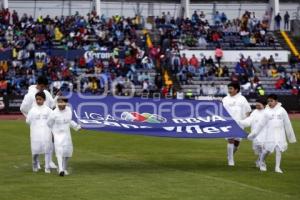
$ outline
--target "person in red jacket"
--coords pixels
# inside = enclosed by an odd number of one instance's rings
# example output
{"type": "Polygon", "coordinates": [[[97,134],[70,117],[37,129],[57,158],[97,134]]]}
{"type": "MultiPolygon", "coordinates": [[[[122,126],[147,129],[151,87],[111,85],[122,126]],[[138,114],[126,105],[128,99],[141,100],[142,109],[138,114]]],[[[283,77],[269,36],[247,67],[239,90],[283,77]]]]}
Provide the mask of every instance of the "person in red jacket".
{"type": "Polygon", "coordinates": [[[196,69],[199,65],[199,62],[197,58],[196,58],[194,54],[193,54],[191,59],[189,60],[189,64],[195,67],[196,69]]]}
{"type": "Polygon", "coordinates": [[[189,63],[188,59],[187,59],[185,54],[183,54],[180,60],[182,68],[183,67],[187,67],[189,64],[189,63]]]}
{"type": "Polygon", "coordinates": [[[275,89],[281,89],[283,85],[285,82],[284,78],[281,77],[281,78],[276,81],[275,85],[275,89]]]}

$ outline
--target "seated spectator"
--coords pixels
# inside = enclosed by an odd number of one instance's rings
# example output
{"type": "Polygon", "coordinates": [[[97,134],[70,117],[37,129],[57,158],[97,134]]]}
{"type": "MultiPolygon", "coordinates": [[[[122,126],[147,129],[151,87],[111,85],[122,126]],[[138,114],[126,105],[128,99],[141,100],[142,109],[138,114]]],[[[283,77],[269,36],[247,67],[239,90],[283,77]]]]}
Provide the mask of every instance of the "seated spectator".
{"type": "Polygon", "coordinates": [[[202,82],[204,80],[206,73],[206,69],[204,65],[200,65],[199,71],[200,79],[202,82]]]}
{"type": "Polygon", "coordinates": [[[278,77],[279,74],[278,73],[277,69],[274,67],[272,67],[270,71],[270,73],[271,77],[275,78],[278,77]]]}
{"type": "Polygon", "coordinates": [[[218,11],[216,11],[213,17],[214,23],[216,25],[220,25],[221,21],[221,16],[218,11]]]}
{"type": "Polygon", "coordinates": [[[250,45],[251,47],[255,47],[256,45],[256,38],[254,34],[251,34],[250,41],[250,45]]]}
{"type": "Polygon", "coordinates": [[[273,66],[276,67],[276,64],[274,59],[272,55],[271,54],[268,60],[268,66],[271,67],[273,66]]]}
{"type": "Polygon", "coordinates": [[[295,86],[294,85],[291,91],[291,94],[294,95],[299,95],[299,87],[295,86]]]}
{"type": "Polygon", "coordinates": [[[226,23],[227,19],[227,17],[225,13],[223,12],[222,11],[221,17],[221,21],[223,24],[226,23]]]}
{"type": "Polygon", "coordinates": [[[279,77],[281,78],[277,80],[275,84],[275,89],[282,89],[283,86],[285,82],[285,79],[283,77],[279,77]]]}
{"type": "Polygon", "coordinates": [[[236,63],[235,69],[235,73],[239,75],[244,74],[245,74],[245,70],[241,65],[239,61],[238,63],[236,63]]]}
{"type": "Polygon", "coordinates": [[[202,36],[200,36],[198,40],[198,43],[199,47],[206,48],[207,44],[207,43],[206,39],[202,36]]]}
{"type": "Polygon", "coordinates": [[[189,65],[194,67],[195,69],[199,67],[199,62],[195,55],[193,54],[190,60],[189,61],[189,65]]]}
{"type": "Polygon", "coordinates": [[[184,66],[182,67],[186,66],[186,68],[189,64],[189,62],[185,54],[183,54],[180,60],[181,66],[184,66]]]}
{"type": "Polygon", "coordinates": [[[278,73],[284,74],[286,72],[286,68],[284,66],[280,65],[279,65],[277,69],[278,73]]]}
{"type": "Polygon", "coordinates": [[[261,66],[268,66],[268,59],[267,61],[266,57],[263,57],[261,60],[261,66]]]}
{"type": "Polygon", "coordinates": [[[236,83],[237,82],[238,84],[239,80],[239,78],[233,71],[230,77],[230,82],[235,82],[236,83]]]}
{"type": "Polygon", "coordinates": [[[209,57],[206,61],[206,65],[209,66],[214,66],[214,62],[212,57],[210,55],[209,57]]]}
{"type": "Polygon", "coordinates": [[[7,93],[8,84],[6,80],[2,78],[0,80],[0,94],[2,95],[6,95],[7,93]]]}
{"type": "Polygon", "coordinates": [[[240,34],[242,40],[245,46],[248,46],[250,43],[250,35],[249,37],[250,34],[248,30],[246,29],[245,29],[241,31],[240,34]]]}
{"type": "Polygon", "coordinates": [[[223,51],[219,45],[215,50],[215,57],[219,66],[221,66],[221,60],[223,56],[223,51]]]}
{"type": "Polygon", "coordinates": [[[222,77],[229,77],[229,70],[227,66],[225,65],[223,68],[223,73],[222,77]]]}
{"type": "Polygon", "coordinates": [[[63,37],[63,35],[60,30],[59,27],[57,27],[54,29],[55,39],[57,41],[61,41],[63,37]]]}

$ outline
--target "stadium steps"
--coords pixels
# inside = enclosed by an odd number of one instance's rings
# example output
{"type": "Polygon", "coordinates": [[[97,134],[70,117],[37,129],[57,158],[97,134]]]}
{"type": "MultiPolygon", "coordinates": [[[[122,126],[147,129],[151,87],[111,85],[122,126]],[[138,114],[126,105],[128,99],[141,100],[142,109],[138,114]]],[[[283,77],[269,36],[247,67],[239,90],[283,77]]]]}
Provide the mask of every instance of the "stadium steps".
{"type": "Polygon", "coordinates": [[[290,32],[284,31],[276,31],[278,32],[274,32],[279,42],[283,47],[286,50],[291,50],[292,54],[291,53],[292,58],[300,59],[299,49],[297,49],[297,43],[298,42],[294,41],[293,37],[292,37],[290,32]],[[287,38],[284,37],[286,36],[287,38]]]}

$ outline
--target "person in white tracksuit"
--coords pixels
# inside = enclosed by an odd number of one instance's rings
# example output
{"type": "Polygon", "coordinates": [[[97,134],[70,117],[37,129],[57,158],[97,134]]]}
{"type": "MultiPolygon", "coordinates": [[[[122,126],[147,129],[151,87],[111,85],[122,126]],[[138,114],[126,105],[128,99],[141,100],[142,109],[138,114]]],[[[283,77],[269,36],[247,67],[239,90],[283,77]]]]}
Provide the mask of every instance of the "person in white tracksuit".
{"type": "MultiPolygon", "coordinates": [[[[26,95],[25,95],[20,107],[20,110],[25,117],[26,117],[31,108],[35,105],[36,105],[35,96],[35,94],[41,91],[43,91],[45,94],[46,98],[44,104],[50,108],[51,109],[53,109],[55,106],[57,97],[53,98],[51,94],[46,90],[48,83],[48,81],[46,77],[40,76],[37,81],[37,85],[31,85],[28,89],[28,91],[26,95]]],[[[54,162],[52,161],[53,145],[51,147],[51,153],[50,164],[51,168],[57,168],[54,162]]],[[[40,169],[40,165],[38,162],[38,166],[40,169]]]]}
{"type": "Polygon", "coordinates": [[[49,118],[47,123],[48,125],[51,129],[54,137],[54,141],[55,151],[58,163],[58,171],[60,176],[68,175],[67,167],[67,163],[69,158],[72,157],[73,150],[73,146],[71,136],[70,127],[77,131],[82,127],[72,120],[72,112],[70,108],[67,104],[68,100],[63,97],[59,97],[57,103],[58,103],[57,107],[52,113],[49,118]]]}
{"type": "MultiPolygon", "coordinates": [[[[242,125],[244,127],[251,127],[251,130],[255,130],[259,124],[263,119],[265,110],[266,100],[265,100],[261,98],[256,100],[256,109],[252,112],[250,116],[243,120],[238,121],[238,124],[242,125]]],[[[263,151],[263,144],[265,140],[266,133],[265,126],[254,139],[253,137],[253,143],[252,147],[254,151],[255,154],[258,155],[258,158],[255,163],[256,163],[256,167],[260,168],[260,157],[263,151]]]]}
{"type": "Polygon", "coordinates": [[[46,97],[45,92],[39,92],[35,95],[36,99],[36,105],[33,106],[28,113],[26,119],[26,123],[30,124],[30,137],[32,157],[33,172],[37,172],[39,169],[38,165],[39,161],[39,155],[45,154],[45,173],[50,173],[50,160],[51,154],[52,136],[51,132],[47,124],[48,118],[51,114],[52,110],[44,104],[46,97]]]}
{"type": "Polygon", "coordinates": [[[288,114],[278,101],[277,95],[272,94],[268,96],[268,104],[265,110],[264,116],[255,130],[251,131],[251,133],[247,138],[252,139],[256,137],[265,126],[266,130],[266,134],[264,142],[264,150],[260,157],[260,171],[266,171],[267,167],[265,161],[266,156],[271,153],[275,152],[276,156],[275,163],[275,172],[279,173],[283,173],[280,167],[281,161],[281,156],[282,152],[286,151],[288,147],[287,138],[290,143],[295,143],[296,139],[290,120],[288,114]]]}
{"type": "MultiPolygon", "coordinates": [[[[240,94],[240,85],[237,83],[231,83],[229,84],[228,85],[228,96],[224,97],[222,101],[225,108],[233,119],[237,122],[246,118],[250,114],[251,110],[251,108],[248,102],[244,96],[240,94]]],[[[235,165],[234,158],[234,154],[238,149],[241,139],[242,138],[227,138],[228,143],[227,146],[227,152],[228,164],[229,166],[233,166],[235,165]]],[[[242,125],[241,128],[243,128],[242,125]]]]}

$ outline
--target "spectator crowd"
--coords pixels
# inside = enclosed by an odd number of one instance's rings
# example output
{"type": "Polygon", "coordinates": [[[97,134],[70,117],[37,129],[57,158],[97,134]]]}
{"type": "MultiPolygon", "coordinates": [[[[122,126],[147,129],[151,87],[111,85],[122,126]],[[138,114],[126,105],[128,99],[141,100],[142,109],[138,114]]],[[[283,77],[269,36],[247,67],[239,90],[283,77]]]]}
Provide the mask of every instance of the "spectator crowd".
{"type": "MultiPolygon", "coordinates": [[[[243,48],[252,47],[265,47],[274,45],[275,41],[274,35],[269,31],[270,19],[270,13],[266,12],[262,19],[257,18],[254,12],[247,11],[238,19],[229,20],[225,13],[214,12],[212,23],[209,23],[204,12],[194,12],[191,19],[187,18],[174,17],[168,12],[154,18],[154,26],[158,32],[157,45],[153,45],[148,32],[144,30],[145,20],[141,15],[130,18],[117,15],[112,17],[98,16],[93,12],[84,17],[78,13],[71,16],[52,17],[48,16],[35,18],[26,14],[19,16],[18,12],[2,9],[0,13],[0,53],[11,53],[11,59],[0,59],[0,94],[14,94],[21,95],[25,93],[29,85],[35,84],[38,76],[45,75],[53,82],[54,88],[80,88],[83,92],[100,93],[112,85],[117,94],[124,95],[131,84],[140,85],[144,92],[161,92],[163,96],[176,93],[173,86],[165,86],[163,78],[163,67],[177,78],[181,85],[193,83],[193,77],[198,76],[200,81],[213,81],[217,78],[226,78],[231,81],[239,81],[245,90],[256,91],[262,95],[263,87],[258,76],[278,78],[274,88],[291,90],[293,94],[298,94],[300,77],[298,61],[293,67],[299,71],[287,72],[285,66],[275,63],[273,57],[262,59],[259,65],[253,62],[252,58],[241,56],[240,60],[234,67],[234,72],[229,70],[233,67],[222,64],[224,44],[228,43],[230,48],[236,47],[237,40],[241,42],[243,48]],[[185,54],[180,55],[180,50],[186,46],[215,49],[215,57],[194,56],[187,58],[185,54]],[[82,50],[86,53],[77,56],[73,59],[68,59],[68,55],[51,55],[51,49],[65,51],[82,50]],[[106,52],[109,56],[104,57],[98,56],[94,52],[106,52]],[[87,75],[82,77],[78,87],[77,80],[81,74],[87,75]]],[[[284,17],[285,27],[288,26],[289,17],[287,12],[284,17]]]]}

